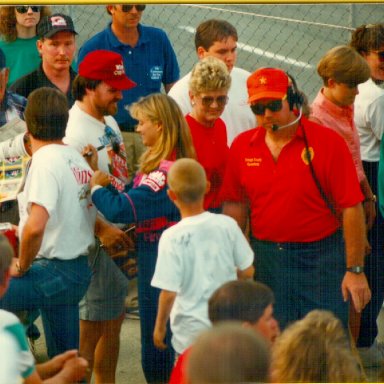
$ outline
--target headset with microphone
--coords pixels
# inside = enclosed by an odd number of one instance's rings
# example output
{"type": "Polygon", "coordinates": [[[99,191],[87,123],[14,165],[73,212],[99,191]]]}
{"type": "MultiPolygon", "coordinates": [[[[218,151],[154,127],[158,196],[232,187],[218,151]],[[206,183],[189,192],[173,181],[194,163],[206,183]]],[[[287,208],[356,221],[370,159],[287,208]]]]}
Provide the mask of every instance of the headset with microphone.
{"type": "Polygon", "coordinates": [[[286,128],[294,125],[298,122],[299,122],[302,116],[303,109],[302,106],[304,102],[304,98],[302,94],[299,92],[296,81],[295,80],[290,74],[286,72],[287,75],[290,80],[291,84],[288,86],[287,93],[287,99],[289,106],[290,110],[292,111],[295,105],[299,110],[299,114],[297,118],[293,121],[288,124],[283,125],[279,126],[275,124],[272,125],[272,129],[274,132],[280,129],[286,128]]]}

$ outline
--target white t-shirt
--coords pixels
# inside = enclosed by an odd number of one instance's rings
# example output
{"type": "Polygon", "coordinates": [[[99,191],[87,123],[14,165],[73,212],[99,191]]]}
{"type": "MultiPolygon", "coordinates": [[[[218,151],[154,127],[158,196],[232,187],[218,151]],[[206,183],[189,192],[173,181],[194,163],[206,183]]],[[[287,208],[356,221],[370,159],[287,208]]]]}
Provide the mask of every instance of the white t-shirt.
{"type": "Polygon", "coordinates": [[[23,380],[18,370],[18,359],[20,352],[16,340],[7,332],[0,330],[0,353],[1,357],[0,362],[0,383],[13,384],[19,384],[23,382],[23,380]]]}
{"type": "Polygon", "coordinates": [[[34,153],[31,166],[27,177],[24,189],[18,196],[20,217],[19,231],[21,235],[28,216],[29,209],[32,203],[38,204],[47,210],[49,217],[44,233],[42,243],[37,257],[65,259],[66,260],[89,254],[89,249],[94,243],[94,230],[96,214],[96,209],[92,203],[90,192],[89,181],[93,172],[83,157],[74,148],[64,145],[50,144],[42,147],[34,153]]]}
{"type": "Polygon", "coordinates": [[[110,174],[112,183],[118,190],[122,191],[125,185],[128,181],[128,172],[126,162],[126,153],[125,148],[120,130],[115,120],[112,116],[104,116],[105,124],[85,112],[81,110],[77,101],[69,111],[69,118],[66,129],[66,135],[63,141],[68,144],[74,147],[80,152],[86,145],[90,144],[97,148],[103,145],[106,147],[98,151],[98,165],[99,169],[110,174]],[[116,136],[117,141],[119,145],[119,153],[115,153],[111,144],[111,140],[105,132],[106,125],[110,127],[116,136]]]}
{"type": "Polygon", "coordinates": [[[206,212],[201,214],[183,219],[178,223],[165,231],[160,238],[158,256],[154,275],[151,284],[161,289],[172,291],[177,293],[176,299],[171,312],[171,328],[173,333],[172,342],[174,349],[180,354],[192,344],[198,333],[211,325],[208,316],[208,299],[215,290],[225,282],[237,279],[236,269],[244,270],[253,264],[253,252],[235,220],[225,215],[206,212]]]}
{"type": "MultiPolygon", "coordinates": [[[[0,332],[9,336],[13,341],[8,340],[9,344],[9,348],[16,347],[16,356],[12,355],[14,365],[12,370],[16,369],[16,377],[14,372],[10,371],[13,378],[17,377],[18,379],[17,383],[21,383],[26,378],[30,376],[35,370],[35,365],[34,358],[29,348],[24,328],[20,321],[13,313],[0,309],[0,332]]],[[[3,339],[0,342],[0,367],[3,366],[14,350],[4,348],[6,347],[3,343],[3,339]]],[[[2,368],[0,368],[0,384],[13,383],[13,381],[6,379],[5,373],[2,368]]]]}
{"type": "Polygon", "coordinates": [[[354,121],[359,134],[360,140],[361,157],[363,161],[378,162],[380,158],[380,142],[384,132],[384,89],[375,84],[373,80],[369,79],[364,83],[358,85],[359,94],[356,97],[354,105],[354,121]]]}
{"type": "MultiPolygon", "coordinates": [[[[252,112],[247,102],[248,98],[248,94],[246,82],[250,74],[249,72],[240,68],[234,67],[231,72],[231,86],[228,93],[228,102],[221,116],[222,119],[225,123],[227,130],[228,147],[230,146],[235,137],[239,134],[257,126],[255,115],[252,112]]],[[[192,108],[189,96],[189,81],[192,73],[190,72],[175,83],[168,94],[170,96],[178,103],[184,115],[186,115],[192,111],[192,108]]]]}

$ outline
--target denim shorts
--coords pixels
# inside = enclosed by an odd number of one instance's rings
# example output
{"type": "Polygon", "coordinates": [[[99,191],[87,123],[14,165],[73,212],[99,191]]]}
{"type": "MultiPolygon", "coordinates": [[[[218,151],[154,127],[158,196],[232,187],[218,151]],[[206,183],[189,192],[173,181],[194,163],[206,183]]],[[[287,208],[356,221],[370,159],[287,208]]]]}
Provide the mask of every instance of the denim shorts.
{"type": "Polygon", "coordinates": [[[92,273],[91,282],[85,295],[79,304],[81,320],[100,321],[112,320],[117,318],[125,311],[125,301],[128,291],[128,280],[116,265],[109,255],[99,245],[98,241],[95,250],[89,257],[89,263],[92,273]]]}

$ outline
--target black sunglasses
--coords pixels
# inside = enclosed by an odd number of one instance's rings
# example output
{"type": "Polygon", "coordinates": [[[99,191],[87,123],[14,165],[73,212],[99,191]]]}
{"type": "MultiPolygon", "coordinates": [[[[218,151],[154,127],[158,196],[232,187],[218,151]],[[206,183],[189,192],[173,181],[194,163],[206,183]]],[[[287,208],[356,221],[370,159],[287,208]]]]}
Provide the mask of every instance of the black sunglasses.
{"type": "Polygon", "coordinates": [[[112,147],[112,149],[115,154],[119,154],[120,150],[120,141],[115,132],[111,127],[107,126],[105,128],[105,134],[108,139],[109,140],[112,147]]]}
{"type": "Polygon", "coordinates": [[[27,13],[29,8],[31,8],[32,12],[40,12],[41,8],[41,6],[35,6],[24,5],[20,6],[15,6],[16,11],[21,14],[27,13]]]}
{"type": "Polygon", "coordinates": [[[282,100],[275,100],[271,101],[266,104],[257,103],[253,104],[250,105],[252,112],[256,115],[264,115],[264,114],[267,108],[268,109],[272,112],[277,112],[281,110],[282,108],[282,100]]]}
{"type": "Polygon", "coordinates": [[[381,51],[377,51],[373,50],[372,52],[376,53],[380,62],[384,62],[384,50],[381,51]]]}
{"type": "Polygon", "coordinates": [[[124,12],[130,12],[135,6],[135,9],[139,12],[145,11],[146,5],[140,4],[135,4],[133,5],[121,5],[121,10],[124,12]]]}
{"type": "Polygon", "coordinates": [[[228,97],[226,96],[219,96],[215,98],[216,97],[207,96],[203,96],[205,97],[201,97],[201,99],[203,106],[208,107],[210,107],[215,101],[217,104],[219,108],[220,106],[220,108],[226,105],[228,101],[228,97]]]}

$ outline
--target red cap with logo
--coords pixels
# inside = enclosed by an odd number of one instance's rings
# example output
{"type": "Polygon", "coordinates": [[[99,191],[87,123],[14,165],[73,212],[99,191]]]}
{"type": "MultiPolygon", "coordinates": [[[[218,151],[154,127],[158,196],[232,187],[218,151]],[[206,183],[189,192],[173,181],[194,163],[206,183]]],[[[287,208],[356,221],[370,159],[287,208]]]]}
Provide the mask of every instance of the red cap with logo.
{"type": "Polygon", "coordinates": [[[289,78],[283,70],[275,68],[262,68],[257,70],[252,74],[248,77],[247,82],[248,93],[249,97],[248,99],[248,103],[251,104],[256,101],[264,98],[283,99],[287,95],[287,91],[290,84],[289,78]]]}
{"type": "Polygon", "coordinates": [[[120,54],[106,50],[95,50],[86,55],[81,63],[80,63],[78,72],[80,76],[94,80],[100,80],[112,87],[119,90],[127,90],[136,86],[136,83],[134,82],[126,76],[122,57],[120,54]]]}

